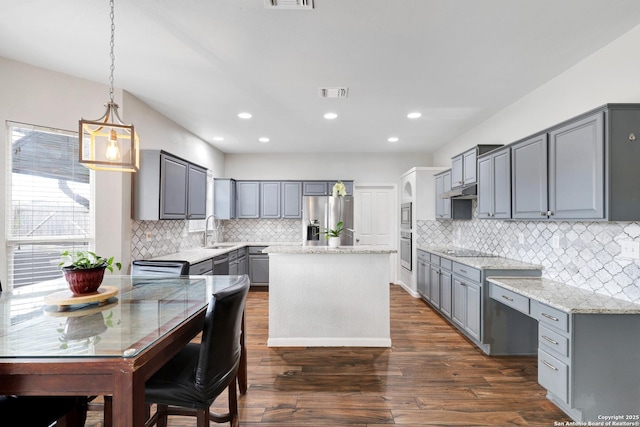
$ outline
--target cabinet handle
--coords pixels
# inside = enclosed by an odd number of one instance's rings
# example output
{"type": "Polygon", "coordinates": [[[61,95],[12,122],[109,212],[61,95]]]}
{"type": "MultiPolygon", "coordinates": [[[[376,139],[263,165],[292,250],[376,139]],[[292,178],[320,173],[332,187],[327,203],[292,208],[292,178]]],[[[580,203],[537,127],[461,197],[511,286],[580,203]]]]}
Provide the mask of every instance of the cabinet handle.
{"type": "Polygon", "coordinates": [[[541,212],[541,216],[547,216],[547,212],[541,212]]]}
{"type": "Polygon", "coordinates": [[[554,212],[552,211],[547,211],[547,215],[550,216],[554,215],[554,212]]]}
{"type": "Polygon", "coordinates": [[[504,295],[500,295],[503,296],[501,297],[509,301],[514,301],[513,299],[504,295]]]}
{"type": "Polygon", "coordinates": [[[468,272],[466,270],[462,269],[460,269],[460,273],[461,272],[466,274],[468,272]]]}
{"type": "Polygon", "coordinates": [[[542,359],[542,363],[544,364],[551,369],[556,370],[554,371],[558,371],[558,369],[554,366],[548,362],[546,360],[542,359]]]}
{"type": "Polygon", "coordinates": [[[559,319],[551,315],[547,314],[543,312],[542,311],[541,315],[551,320],[555,321],[559,321],[559,319]]]}
{"type": "Polygon", "coordinates": [[[551,343],[555,345],[558,345],[558,342],[545,335],[542,335],[542,338],[551,343]]]}

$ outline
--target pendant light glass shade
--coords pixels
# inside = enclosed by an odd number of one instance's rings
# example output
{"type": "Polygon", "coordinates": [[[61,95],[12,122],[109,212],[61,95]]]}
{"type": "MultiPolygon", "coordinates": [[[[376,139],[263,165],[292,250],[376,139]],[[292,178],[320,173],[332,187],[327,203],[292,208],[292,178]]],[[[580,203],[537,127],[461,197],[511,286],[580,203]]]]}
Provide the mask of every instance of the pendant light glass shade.
{"type": "Polygon", "coordinates": [[[118,113],[118,106],[114,101],[114,94],[113,77],[115,66],[114,43],[115,26],[114,21],[114,0],[110,0],[110,14],[111,26],[110,53],[111,63],[109,80],[110,84],[110,101],[106,105],[106,113],[97,120],[86,120],[82,118],[79,122],[79,162],[94,170],[99,170],[129,172],[137,172],[139,168],[139,139],[132,124],[124,124],[118,113]]]}
{"type": "Polygon", "coordinates": [[[139,139],[132,124],[123,124],[118,114],[118,105],[114,103],[108,103],[105,115],[97,120],[80,119],[79,140],[79,162],[92,169],[99,170],[129,172],[137,172],[139,168],[139,139]]]}

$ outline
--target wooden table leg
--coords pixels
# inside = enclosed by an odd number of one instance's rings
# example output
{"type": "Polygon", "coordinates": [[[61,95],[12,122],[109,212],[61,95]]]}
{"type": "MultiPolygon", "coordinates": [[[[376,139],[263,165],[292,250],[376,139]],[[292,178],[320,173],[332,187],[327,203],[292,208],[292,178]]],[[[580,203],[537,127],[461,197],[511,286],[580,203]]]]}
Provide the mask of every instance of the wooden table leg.
{"type": "Polygon", "coordinates": [[[241,329],[241,353],[240,364],[237,375],[238,382],[240,394],[245,394],[247,390],[247,353],[245,343],[245,335],[246,331],[245,320],[245,312],[243,312],[242,322],[241,329]]]}

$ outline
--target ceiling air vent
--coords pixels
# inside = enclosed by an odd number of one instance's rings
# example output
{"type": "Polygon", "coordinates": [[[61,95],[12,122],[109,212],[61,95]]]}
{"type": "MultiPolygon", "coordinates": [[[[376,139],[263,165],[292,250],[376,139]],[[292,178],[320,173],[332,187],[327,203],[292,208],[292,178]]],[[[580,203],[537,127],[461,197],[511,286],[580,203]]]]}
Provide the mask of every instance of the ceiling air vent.
{"type": "Polygon", "coordinates": [[[319,93],[321,98],[348,98],[348,87],[331,87],[329,88],[320,88],[319,93]]]}
{"type": "Polygon", "coordinates": [[[265,0],[265,4],[266,8],[279,9],[313,9],[313,0],[265,0]]]}

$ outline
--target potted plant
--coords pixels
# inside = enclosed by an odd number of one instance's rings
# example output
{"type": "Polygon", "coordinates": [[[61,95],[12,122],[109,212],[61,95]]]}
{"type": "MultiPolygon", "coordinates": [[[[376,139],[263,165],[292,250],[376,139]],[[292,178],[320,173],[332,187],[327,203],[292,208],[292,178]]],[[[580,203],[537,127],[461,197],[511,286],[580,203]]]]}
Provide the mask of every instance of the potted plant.
{"type": "Polygon", "coordinates": [[[340,236],[344,229],[344,225],[342,221],[341,221],[336,224],[336,229],[329,229],[320,233],[321,234],[325,234],[327,239],[328,239],[329,247],[338,247],[340,243],[340,236]]]}
{"type": "Polygon", "coordinates": [[[122,266],[120,262],[114,262],[114,257],[106,258],[102,257],[91,251],[77,251],[73,252],[65,251],[61,254],[62,261],[59,264],[70,287],[71,292],[75,295],[84,295],[96,292],[103,280],[105,268],[112,272],[114,266],[120,270],[122,266]]]}

